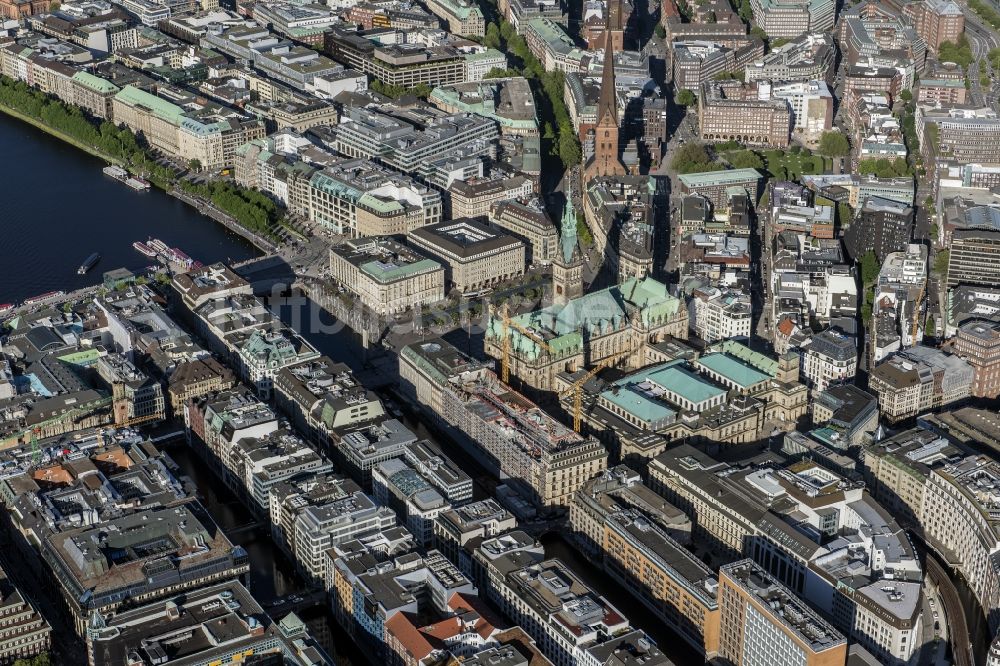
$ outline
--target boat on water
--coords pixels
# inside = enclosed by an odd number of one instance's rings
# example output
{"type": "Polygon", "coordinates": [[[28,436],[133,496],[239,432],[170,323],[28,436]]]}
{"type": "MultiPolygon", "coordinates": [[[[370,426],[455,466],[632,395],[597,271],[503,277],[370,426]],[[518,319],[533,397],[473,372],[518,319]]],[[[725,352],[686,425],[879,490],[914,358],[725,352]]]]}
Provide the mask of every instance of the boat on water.
{"type": "Polygon", "coordinates": [[[102,169],[103,173],[111,177],[120,182],[124,183],[134,190],[139,191],[145,191],[150,189],[151,185],[146,179],[139,177],[132,177],[126,169],[116,165],[110,165],[102,169]]]}
{"type": "Polygon", "coordinates": [[[93,266],[97,264],[101,257],[99,253],[95,252],[88,256],[80,266],[77,271],[79,275],[85,275],[93,266]]]}
{"type": "Polygon", "coordinates": [[[157,256],[157,252],[146,244],[140,241],[137,241],[132,244],[133,248],[142,254],[148,257],[152,258],[157,256]]]}
{"type": "Polygon", "coordinates": [[[151,184],[144,179],[136,177],[130,177],[125,181],[128,186],[137,191],[146,191],[151,188],[151,184]]]}
{"type": "Polygon", "coordinates": [[[168,255],[168,259],[172,262],[177,264],[191,266],[194,262],[192,258],[178,248],[170,248],[168,255]]]}
{"type": "MultiPolygon", "coordinates": [[[[148,256],[154,256],[166,263],[190,269],[196,262],[184,252],[178,248],[170,247],[160,239],[152,238],[142,245],[153,253],[148,256]]],[[[146,252],[135,244],[133,246],[142,253],[146,252]]]]}
{"type": "Polygon", "coordinates": [[[104,174],[109,176],[121,182],[125,182],[128,178],[128,172],[120,166],[114,165],[109,165],[102,170],[104,174]]]}
{"type": "Polygon", "coordinates": [[[55,290],[57,291],[52,291],[33,297],[27,299],[22,303],[25,305],[33,305],[41,303],[54,298],[60,297],[65,295],[65,292],[61,290],[55,290]]]}

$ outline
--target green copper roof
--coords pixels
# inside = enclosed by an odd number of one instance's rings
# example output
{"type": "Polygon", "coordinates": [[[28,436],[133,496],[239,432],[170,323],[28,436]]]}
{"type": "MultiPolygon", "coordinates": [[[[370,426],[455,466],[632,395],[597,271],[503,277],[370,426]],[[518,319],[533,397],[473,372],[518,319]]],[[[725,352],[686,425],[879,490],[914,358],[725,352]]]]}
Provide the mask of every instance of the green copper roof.
{"type": "MultiPolygon", "coordinates": [[[[543,339],[557,353],[581,350],[585,333],[587,337],[603,335],[627,326],[629,316],[638,316],[643,326],[675,316],[680,308],[680,301],[668,293],[665,285],[651,278],[629,278],[624,283],[591,293],[570,301],[565,306],[555,305],[513,317],[514,321],[543,339]]],[[[506,332],[511,337],[512,349],[528,358],[537,358],[541,352],[540,345],[511,326],[506,332]]],[[[487,333],[488,337],[499,338],[503,335],[503,324],[499,317],[491,317],[487,333]]]]}
{"type": "Polygon", "coordinates": [[[71,353],[58,357],[60,361],[73,365],[87,366],[96,362],[101,355],[99,351],[95,349],[89,349],[71,353]]]}
{"type": "Polygon", "coordinates": [[[922,79],[918,82],[920,86],[946,87],[953,88],[964,88],[965,85],[964,80],[960,79],[955,80],[943,79],[922,79]]]}
{"type": "Polygon", "coordinates": [[[481,52],[473,52],[465,55],[465,60],[469,61],[486,60],[490,60],[498,58],[505,59],[505,55],[496,49],[488,48],[481,52]]]}
{"type": "Polygon", "coordinates": [[[287,636],[293,636],[303,633],[306,629],[306,624],[293,612],[291,612],[279,622],[279,626],[282,632],[287,636]]]}
{"type": "Polygon", "coordinates": [[[404,358],[422,370],[432,378],[438,385],[443,386],[447,384],[448,378],[445,374],[440,371],[436,365],[430,362],[411,345],[406,345],[400,352],[400,356],[404,358]]]}
{"type": "Polygon", "coordinates": [[[641,391],[627,387],[622,389],[605,391],[600,395],[605,399],[628,413],[633,415],[639,420],[647,423],[670,420],[676,415],[676,411],[672,409],[663,401],[653,398],[641,391]]]}
{"type": "Polygon", "coordinates": [[[117,92],[121,89],[109,81],[86,72],[81,71],[73,75],[72,79],[85,86],[101,94],[109,94],[117,92]]]}
{"type": "Polygon", "coordinates": [[[736,358],[725,353],[710,353],[698,359],[697,363],[709,369],[730,380],[743,389],[745,389],[770,379],[770,376],[736,358]]]}
{"type": "Polygon", "coordinates": [[[551,19],[546,17],[533,18],[527,22],[528,26],[544,41],[555,50],[563,50],[567,51],[576,47],[575,43],[562,26],[551,19]],[[562,49],[558,48],[562,45],[562,49]]]}
{"type": "Polygon", "coordinates": [[[334,178],[322,171],[318,171],[311,177],[311,185],[317,189],[338,198],[342,198],[356,203],[363,193],[355,187],[349,185],[338,179],[334,178]]]}
{"type": "Polygon", "coordinates": [[[686,187],[697,187],[727,185],[733,185],[752,180],[760,180],[763,175],[754,169],[746,168],[717,171],[682,174],[677,177],[686,187]]]}
{"type": "Polygon", "coordinates": [[[445,12],[461,19],[465,20],[471,15],[477,15],[481,16],[482,12],[478,5],[467,0],[434,0],[429,4],[433,7],[435,5],[445,12]]]}
{"type": "Polygon", "coordinates": [[[427,272],[442,269],[440,264],[430,259],[425,258],[407,265],[389,264],[374,260],[360,264],[359,269],[380,283],[387,283],[411,277],[427,272]]]}
{"type": "Polygon", "coordinates": [[[657,386],[665,388],[679,395],[695,405],[724,394],[725,390],[700,377],[695,373],[684,368],[685,360],[674,360],[634,374],[617,381],[615,385],[623,388],[630,387],[634,390],[644,390],[643,386],[649,386],[649,390],[655,392],[657,386]]]}
{"type": "Polygon", "coordinates": [[[253,332],[240,351],[245,356],[255,357],[262,361],[268,367],[281,367],[289,361],[297,356],[297,350],[284,336],[272,337],[258,330],[253,332]]]}
{"type": "Polygon", "coordinates": [[[571,263],[576,252],[578,244],[577,229],[577,219],[572,200],[572,187],[570,186],[566,192],[566,203],[561,220],[560,239],[560,247],[563,260],[566,264],[571,263]]]}
{"type": "Polygon", "coordinates": [[[758,370],[771,376],[776,376],[778,372],[778,362],[777,360],[759,352],[754,351],[745,345],[735,340],[727,340],[721,343],[721,351],[752,366],[758,370]]]}
{"type": "MultiPolygon", "coordinates": [[[[498,95],[500,83],[487,80],[478,83],[478,96],[465,94],[454,86],[440,86],[433,89],[429,98],[430,102],[436,102],[461,111],[475,114],[495,120],[502,127],[529,131],[538,129],[537,118],[513,118],[497,113],[496,106],[494,100],[498,95]]],[[[464,87],[470,84],[459,84],[464,87]]]]}
{"type": "Polygon", "coordinates": [[[182,108],[164,99],[133,86],[127,86],[114,97],[118,100],[130,106],[140,106],[148,109],[160,118],[175,125],[180,125],[184,117],[182,108]]]}
{"type": "Polygon", "coordinates": [[[385,199],[378,197],[366,192],[357,201],[357,206],[362,206],[376,212],[386,214],[396,212],[403,210],[403,206],[398,201],[390,199],[385,199]]]}

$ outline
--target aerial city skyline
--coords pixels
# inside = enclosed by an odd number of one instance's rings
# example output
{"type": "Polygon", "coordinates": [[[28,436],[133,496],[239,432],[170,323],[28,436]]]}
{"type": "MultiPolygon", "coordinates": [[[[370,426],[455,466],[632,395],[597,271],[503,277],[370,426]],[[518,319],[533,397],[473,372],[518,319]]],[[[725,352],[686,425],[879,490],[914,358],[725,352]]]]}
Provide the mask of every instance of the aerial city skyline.
{"type": "Polygon", "coordinates": [[[635,666],[1000,666],[1000,7],[985,0],[330,0],[0,0],[0,175],[5,183],[0,308],[0,662],[20,666],[74,665],[635,666]]]}

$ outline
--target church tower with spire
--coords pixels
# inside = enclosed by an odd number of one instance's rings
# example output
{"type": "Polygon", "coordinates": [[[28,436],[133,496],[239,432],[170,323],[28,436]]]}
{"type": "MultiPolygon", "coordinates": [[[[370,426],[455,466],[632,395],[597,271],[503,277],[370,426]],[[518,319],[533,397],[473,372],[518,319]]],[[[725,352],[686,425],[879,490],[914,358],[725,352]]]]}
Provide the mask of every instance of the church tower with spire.
{"type": "Polygon", "coordinates": [[[611,45],[615,51],[620,51],[624,50],[624,20],[622,4],[622,0],[607,0],[607,8],[608,14],[605,29],[611,41],[611,45]]]}
{"type": "Polygon", "coordinates": [[[584,184],[596,177],[626,175],[625,167],[619,158],[619,130],[618,107],[615,86],[614,61],[614,34],[622,34],[611,29],[610,15],[608,25],[605,31],[605,49],[600,93],[597,111],[597,123],[595,127],[595,137],[594,154],[584,167],[583,178],[584,184]]]}
{"type": "Polygon", "coordinates": [[[560,230],[559,247],[552,265],[552,296],[553,304],[565,305],[571,300],[578,298],[583,295],[582,259],[578,244],[576,214],[572,201],[572,189],[566,189],[566,202],[561,221],[560,230]]]}

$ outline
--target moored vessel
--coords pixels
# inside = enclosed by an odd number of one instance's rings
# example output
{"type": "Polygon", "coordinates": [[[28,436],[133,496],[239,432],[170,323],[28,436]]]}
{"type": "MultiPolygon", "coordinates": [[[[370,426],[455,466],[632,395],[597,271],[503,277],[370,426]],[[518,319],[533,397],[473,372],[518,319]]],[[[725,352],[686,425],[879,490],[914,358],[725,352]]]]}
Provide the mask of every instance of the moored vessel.
{"type": "Polygon", "coordinates": [[[65,292],[61,290],[55,290],[57,291],[52,291],[30,298],[24,300],[24,305],[33,305],[41,303],[54,298],[64,296],[65,292]]]}
{"type": "Polygon", "coordinates": [[[109,165],[102,170],[104,174],[109,176],[121,182],[125,182],[128,178],[128,172],[120,166],[114,165],[109,165]]]}
{"type": "Polygon", "coordinates": [[[132,244],[133,248],[142,254],[148,257],[152,258],[157,256],[157,252],[141,241],[137,241],[132,244]]]}
{"type": "Polygon", "coordinates": [[[95,252],[88,256],[80,266],[77,271],[79,275],[83,275],[87,273],[93,266],[97,264],[100,259],[100,253],[95,252]]]}

